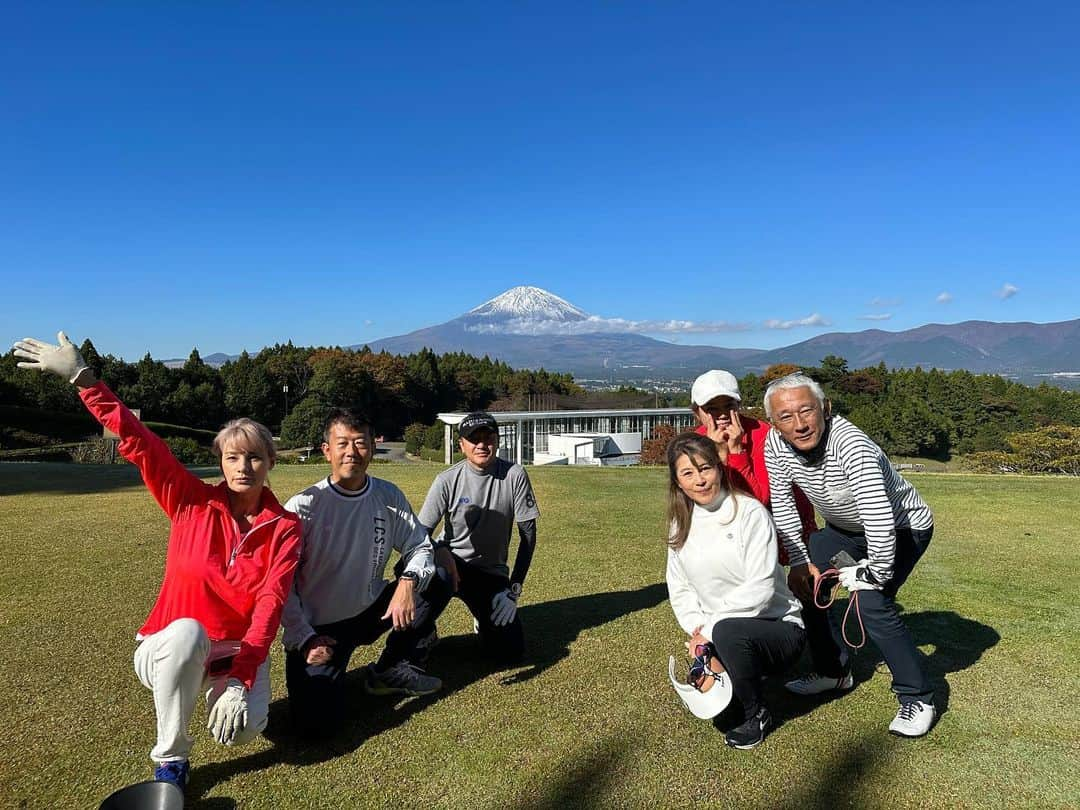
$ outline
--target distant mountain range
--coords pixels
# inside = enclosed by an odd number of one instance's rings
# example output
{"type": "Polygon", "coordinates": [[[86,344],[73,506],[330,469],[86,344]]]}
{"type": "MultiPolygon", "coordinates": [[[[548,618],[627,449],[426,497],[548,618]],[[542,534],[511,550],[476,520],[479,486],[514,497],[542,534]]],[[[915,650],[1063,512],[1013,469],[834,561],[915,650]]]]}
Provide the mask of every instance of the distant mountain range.
{"type": "Polygon", "coordinates": [[[738,375],[761,371],[775,363],[815,366],[828,354],[844,357],[852,369],[885,364],[888,368],[921,366],[925,368],[958,369],[1031,378],[1036,375],[1080,371],[1080,319],[1048,324],[971,321],[950,325],[932,324],[896,333],[875,329],[851,333],[827,333],[790,346],[770,350],[721,348],[716,346],[672,344],[641,335],[600,331],[606,321],[591,316],[557,296],[536,287],[517,287],[448,322],[366,344],[373,350],[409,354],[426,346],[436,352],[461,351],[500,359],[517,368],[540,368],[568,372],[578,377],[606,377],[615,371],[619,377],[688,378],[710,368],[725,368],[738,375]]]}
{"type": "MultiPolygon", "coordinates": [[[[515,287],[448,322],[353,347],[406,355],[427,347],[438,353],[457,351],[500,359],[516,368],[539,368],[570,373],[579,378],[654,379],[688,379],[710,368],[724,368],[736,374],[759,373],[776,362],[814,367],[828,354],[844,357],[852,370],[883,363],[889,368],[921,366],[946,370],[963,369],[978,373],[997,373],[1030,382],[1046,380],[1071,387],[1080,382],[1080,360],[1080,319],[1049,324],[970,321],[954,324],[930,324],[898,333],[874,329],[850,333],[828,333],[785,347],[770,350],[675,344],[632,333],[630,322],[595,317],[540,287],[515,287]]],[[[203,360],[217,366],[230,357],[214,353],[203,360]]]]}

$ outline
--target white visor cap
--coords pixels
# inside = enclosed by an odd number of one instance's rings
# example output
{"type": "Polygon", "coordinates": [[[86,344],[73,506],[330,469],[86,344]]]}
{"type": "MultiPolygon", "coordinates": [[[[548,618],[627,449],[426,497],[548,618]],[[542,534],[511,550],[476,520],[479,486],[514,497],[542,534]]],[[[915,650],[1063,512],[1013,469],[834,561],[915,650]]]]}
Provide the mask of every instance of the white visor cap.
{"type": "Polygon", "coordinates": [[[674,656],[669,656],[669,679],[677,694],[692,714],[701,719],[711,719],[724,710],[729,704],[733,695],[731,682],[725,671],[715,678],[712,686],[707,692],[702,692],[693,686],[677,679],[675,673],[676,661],[674,656]]]}
{"type": "Polygon", "coordinates": [[[737,380],[734,375],[727,371],[721,370],[711,370],[697,377],[692,386],[691,393],[691,404],[700,408],[717,397],[726,396],[741,402],[741,397],[737,380]]]}

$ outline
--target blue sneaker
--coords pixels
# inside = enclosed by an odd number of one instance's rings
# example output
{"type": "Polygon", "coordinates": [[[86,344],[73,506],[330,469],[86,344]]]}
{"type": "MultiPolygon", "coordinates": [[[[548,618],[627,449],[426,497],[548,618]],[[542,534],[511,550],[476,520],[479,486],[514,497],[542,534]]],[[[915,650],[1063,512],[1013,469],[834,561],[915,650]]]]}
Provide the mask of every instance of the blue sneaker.
{"type": "Polygon", "coordinates": [[[189,763],[186,759],[161,763],[155,768],[154,775],[154,780],[171,783],[184,792],[188,781],[189,767],[189,763]]]}

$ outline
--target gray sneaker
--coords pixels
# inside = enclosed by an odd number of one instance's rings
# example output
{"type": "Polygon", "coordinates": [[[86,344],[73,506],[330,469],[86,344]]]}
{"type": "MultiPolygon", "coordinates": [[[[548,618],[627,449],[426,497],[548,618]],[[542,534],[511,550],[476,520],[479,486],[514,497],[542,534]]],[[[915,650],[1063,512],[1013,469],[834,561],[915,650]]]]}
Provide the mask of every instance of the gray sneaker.
{"type": "Polygon", "coordinates": [[[429,695],[441,689],[442,683],[439,678],[427,675],[417,666],[406,661],[401,661],[381,672],[376,672],[374,667],[367,666],[362,688],[370,695],[405,694],[415,696],[429,695]]]}

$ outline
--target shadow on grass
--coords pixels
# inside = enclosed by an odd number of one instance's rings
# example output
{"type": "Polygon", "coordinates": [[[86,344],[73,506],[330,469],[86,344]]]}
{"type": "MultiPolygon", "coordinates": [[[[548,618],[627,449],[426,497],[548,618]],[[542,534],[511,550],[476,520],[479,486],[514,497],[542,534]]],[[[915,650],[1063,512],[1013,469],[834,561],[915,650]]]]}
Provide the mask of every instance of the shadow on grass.
{"type": "MultiPolygon", "coordinates": [[[[132,464],[97,465],[51,462],[0,462],[0,496],[35,494],[72,494],[76,495],[102,493],[131,488],[143,488],[143,483],[137,469],[132,464]]],[[[221,475],[217,467],[188,467],[197,476],[212,483],[221,475]]]]}
{"type": "MultiPolygon", "coordinates": [[[[934,703],[939,717],[948,711],[950,688],[944,675],[966,669],[977,663],[983,653],[997,644],[1000,639],[999,633],[990,626],[950,611],[923,611],[915,613],[904,613],[902,605],[897,604],[898,609],[917,646],[933,645],[932,653],[923,656],[923,662],[934,690],[934,703]]],[[[852,669],[856,682],[868,680],[883,663],[883,657],[871,641],[853,658],[852,669]]]]}
{"type": "MultiPolygon", "coordinates": [[[[917,646],[933,645],[935,651],[922,657],[934,692],[934,701],[939,719],[948,709],[951,691],[945,674],[961,671],[974,665],[985,651],[997,644],[1001,637],[992,627],[950,611],[927,611],[905,615],[902,606],[897,604],[917,646]]],[[[764,699],[773,717],[775,729],[788,721],[815,711],[818,707],[843,698],[845,693],[827,692],[812,696],[795,696],[782,686],[787,677],[771,678],[764,688],[764,699]]],[[[869,640],[866,646],[852,656],[852,672],[856,685],[867,681],[880,669],[890,678],[879,649],[869,640]]],[[[809,658],[808,649],[803,656],[809,658]]],[[[726,731],[721,719],[720,727],[726,731]]],[[[844,605],[840,605],[841,617],[844,605]]]]}
{"type": "Polygon", "coordinates": [[[890,746],[882,744],[881,734],[868,733],[859,738],[849,740],[842,751],[828,761],[824,762],[812,776],[804,778],[801,784],[782,783],[781,794],[770,797],[767,803],[760,806],[788,810],[813,810],[830,808],[858,806],[861,785],[873,775],[891,756],[890,746]]]}
{"type": "MultiPolygon", "coordinates": [[[[210,789],[240,773],[261,770],[283,763],[299,766],[316,764],[352,752],[370,738],[403,724],[418,712],[481,679],[507,668],[484,655],[478,636],[470,634],[444,638],[433,652],[427,670],[443,680],[443,690],[428,697],[399,700],[367,696],[361,688],[362,669],[354,668],[346,677],[347,711],[354,722],[336,736],[322,740],[308,740],[292,735],[287,699],[272,702],[265,736],[275,745],[271,749],[235,759],[194,768],[190,775],[188,807],[212,810],[228,807],[220,797],[202,798],[210,789]]],[[[578,596],[522,607],[521,614],[527,641],[527,669],[506,678],[502,683],[509,684],[531,679],[570,655],[570,645],[583,630],[607,623],[622,616],[657,605],[668,597],[666,585],[659,583],[634,590],[578,596]]],[[[564,786],[570,791],[577,782],[600,779],[609,759],[622,756],[622,749],[608,745],[600,747],[593,758],[569,774],[564,786]]],[[[561,806],[556,802],[535,805],[540,808],[561,806]]],[[[562,795],[557,787],[551,796],[562,795]]]]}
{"type": "Polygon", "coordinates": [[[527,660],[530,666],[506,679],[507,684],[522,682],[537,676],[569,655],[571,643],[585,630],[606,624],[625,615],[656,606],[668,598],[667,586],[662,582],[632,590],[591,594],[524,606],[520,612],[525,629],[528,647],[527,660]]]}
{"type": "MultiPolygon", "coordinates": [[[[949,673],[962,671],[976,664],[983,653],[997,644],[1000,639],[999,633],[990,626],[951,611],[925,611],[907,614],[898,602],[897,607],[917,646],[933,646],[933,652],[928,655],[920,653],[934,692],[935,709],[939,718],[949,710],[950,687],[945,676],[949,673]]],[[[788,693],[779,682],[771,682],[766,690],[766,697],[777,724],[804,714],[820,706],[843,697],[843,693],[827,692],[816,696],[800,697],[788,693]]],[[[869,639],[866,646],[852,656],[851,669],[856,685],[867,681],[878,671],[890,677],[880,652],[869,639]]],[[[839,619],[847,603],[839,605],[839,619]]]]}
{"type": "Polygon", "coordinates": [[[630,752],[629,742],[624,737],[606,739],[594,747],[592,751],[579,758],[573,767],[555,782],[546,788],[543,797],[528,798],[515,805],[523,810],[564,810],[571,807],[590,807],[599,802],[598,797],[604,797],[614,782],[621,777],[620,763],[626,760],[630,752]]]}

